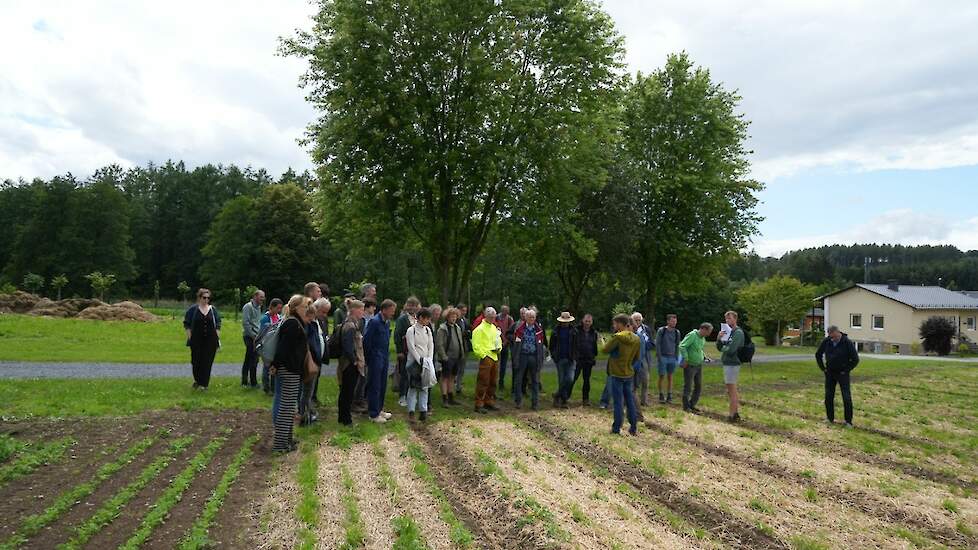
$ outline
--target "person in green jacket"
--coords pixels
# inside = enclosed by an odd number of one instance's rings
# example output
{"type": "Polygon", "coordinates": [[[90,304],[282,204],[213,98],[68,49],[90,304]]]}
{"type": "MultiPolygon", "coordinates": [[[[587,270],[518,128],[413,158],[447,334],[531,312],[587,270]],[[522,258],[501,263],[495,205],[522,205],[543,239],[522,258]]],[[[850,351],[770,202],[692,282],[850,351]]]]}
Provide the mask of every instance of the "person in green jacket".
{"type": "Polygon", "coordinates": [[[609,374],[607,382],[611,387],[611,394],[613,403],[614,417],[611,434],[619,434],[623,421],[623,402],[627,410],[628,419],[630,424],[629,435],[637,435],[637,420],[638,416],[632,386],[632,381],[634,374],[633,365],[639,356],[641,340],[630,328],[630,317],[624,314],[619,314],[614,317],[613,321],[614,335],[603,347],[603,351],[609,354],[608,366],[609,374]]]}
{"type": "Polygon", "coordinates": [[[712,324],[705,322],[700,325],[698,330],[689,332],[683,339],[679,346],[679,354],[682,358],[683,384],[683,411],[697,413],[701,411],[695,407],[701,394],[702,382],[702,370],[704,362],[704,348],[707,336],[712,333],[713,328],[712,324]]]}
{"type": "Polygon", "coordinates": [[[736,422],[740,420],[739,411],[739,397],[737,385],[741,363],[738,356],[738,352],[745,342],[744,331],[737,326],[738,314],[734,311],[727,311],[725,315],[725,322],[730,327],[729,332],[722,331],[717,341],[718,350],[722,352],[721,359],[724,372],[724,380],[729,399],[729,422],[736,422]]]}

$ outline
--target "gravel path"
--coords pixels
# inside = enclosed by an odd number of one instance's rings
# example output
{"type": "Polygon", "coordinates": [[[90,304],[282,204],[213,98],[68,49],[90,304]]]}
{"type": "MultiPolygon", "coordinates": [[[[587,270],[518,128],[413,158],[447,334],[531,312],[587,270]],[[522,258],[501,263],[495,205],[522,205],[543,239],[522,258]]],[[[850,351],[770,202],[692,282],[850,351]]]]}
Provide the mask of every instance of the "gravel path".
{"type": "MultiPolygon", "coordinates": [[[[0,379],[61,378],[138,378],[191,377],[190,364],[138,364],[116,363],[56,363],[40,362],[0,361],[0,379]]],[[[808,354],[792,354],[790,355],[756,355],[753,362],[757,364],[811,360],[814,364],[813,356],[808,354]]],[[[216,363],[213,368],[212,376],[240,376],[240,363],[216,363]]],[[[926,361],[937,361],[967,363],[978,363],[978,358],[945,358],[929,356],[918,356],[911,359],[926,361]]],[[[905,360],[912,358],[896,355],[861,354],[862,359],[905,360]]],[[[468,376],[472,376],[477,370],[477,364],[470,360],[465,371],[468,376]]],[[[323,375],[335,375],[335,365],[325,367],[323,375]]],[[[544,370],[551,370],[555,368],[549,360],[544,370]]]]}

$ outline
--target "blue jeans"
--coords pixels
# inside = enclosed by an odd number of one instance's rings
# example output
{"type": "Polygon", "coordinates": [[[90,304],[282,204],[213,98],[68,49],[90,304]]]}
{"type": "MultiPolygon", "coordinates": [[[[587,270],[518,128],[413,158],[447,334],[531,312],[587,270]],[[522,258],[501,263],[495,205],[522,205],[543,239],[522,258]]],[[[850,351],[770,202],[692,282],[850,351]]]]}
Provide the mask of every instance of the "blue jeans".
{"type": "Polygon", "coordinates": [[[609,376],[609,383],[614,409],[614,419],[612,427],[612,433],[619,433],[623,423],[623,404],[626,409],[630,426],[629,432],[633,434],[637,432],[637,414],[632,387],[632,380],[628,378],[620,378],[613,376],[609,376]]]}
{"type": "Polygon", "coordinates": [[[609,374],[606,379],[606,383],[600,399],[600,404],[602,407],[606,407],[610,404],[611,398],[611,378],[612,378],[609,374]]]}
{"type": "Polygon", "coordinates": [[[370,418],[375,418],[379,415],[383,408],[384,401],[388,378],[387,374],[388,366],[387,361],[376,359],[369,359],[367,362],[367,380],[365,392],[367,397],[368,405],[368,413],[370,418]]]}
{"type": "Polygon", "coordinates": [[[570,398],[571,389],[574,382],[574,363],[569,359],[561,359],[557,361],[558,387],[555,397],[565,402],[570,398]]]}
{"type": "Polygon", "coordinates": [[[262,360],[262,382],[265,393],[272,393],[274,390],[273,386],[274,382],[274,377],[270,376],[269,370],[271,365],[262,360]]]}

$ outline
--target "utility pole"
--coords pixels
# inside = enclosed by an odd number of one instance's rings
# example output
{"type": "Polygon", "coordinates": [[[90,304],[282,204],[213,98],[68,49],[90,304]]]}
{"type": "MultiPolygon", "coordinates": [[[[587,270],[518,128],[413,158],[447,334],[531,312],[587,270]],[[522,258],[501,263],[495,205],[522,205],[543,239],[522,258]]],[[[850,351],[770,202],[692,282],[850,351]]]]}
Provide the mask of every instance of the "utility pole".
{"type": "Polygon", "coordinates": [[[864,257],[864,284],[869,284],[869,279],[870,265],[872,261],[872,257],[864,257]]]}

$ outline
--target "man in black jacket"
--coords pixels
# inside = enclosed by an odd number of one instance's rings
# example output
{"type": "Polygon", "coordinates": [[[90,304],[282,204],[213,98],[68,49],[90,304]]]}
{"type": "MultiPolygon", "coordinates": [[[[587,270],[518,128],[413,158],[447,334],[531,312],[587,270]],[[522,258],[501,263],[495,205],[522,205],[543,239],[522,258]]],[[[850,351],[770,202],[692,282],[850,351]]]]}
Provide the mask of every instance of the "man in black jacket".
{"type": "Polygon", "coordinates": [[[816,352],[815,356],[818,366],[825,374],[825,405],[828,424],[834,423],[834,400],[836,383],[840,387],[844,404],[845,426],[852,429],[853,409],[850,386],[850,372],[857,366],[859,359],[855,346],[839,328],[835,325],[828,327],[827,336],[820,345],[816,352]]]}

